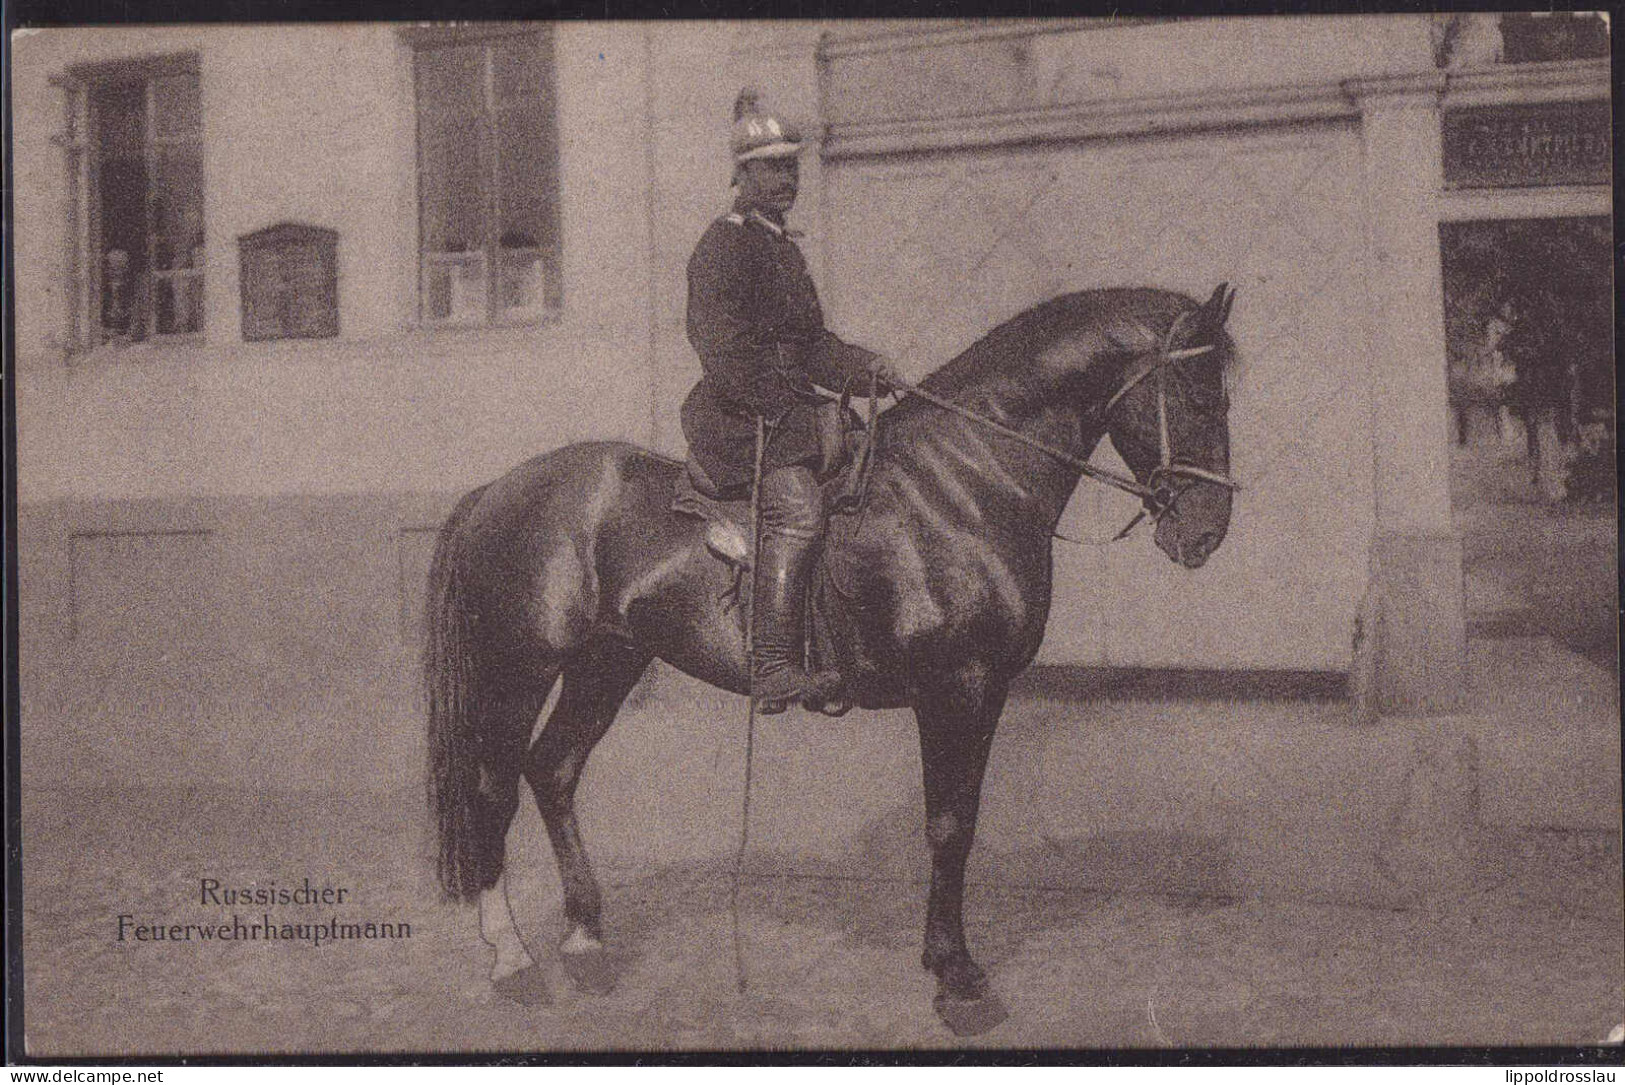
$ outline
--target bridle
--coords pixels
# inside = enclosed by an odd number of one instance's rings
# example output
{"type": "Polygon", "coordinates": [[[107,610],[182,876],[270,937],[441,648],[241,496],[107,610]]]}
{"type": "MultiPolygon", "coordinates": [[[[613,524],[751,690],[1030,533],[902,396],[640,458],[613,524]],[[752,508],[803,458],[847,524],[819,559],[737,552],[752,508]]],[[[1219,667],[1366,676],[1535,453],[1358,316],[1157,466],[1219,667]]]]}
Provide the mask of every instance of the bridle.
{"type": "Polygon", "coordinates": [[[1133,356],[1119,385],[1095,413],[1104,425],[1126,394],[1147,379],[1155,377],[1158,424],[1158,465],[1148,474],[1146,483],[1098,466],[908,382],[896,382],[899,389],[1012,440],[1042,452],[1075,469],[1088,478],[1139,498],[1143,507],[1111,541],[1123,539],[1148,515],[1154,524],[1175,507],[1179,498],[1196,483],[1210,483],[1237,492],[1241,487],[1226,475],[1174,460],[1168,432],[1166,401],[1166,368],[1172,363],[1210,354],[1215,348],[1214,344],[1192,347],[1176,346],[1190,312],[1180,313],[1157,348],[1133,356]]]}
{"type": "Polygon", "coordinates": [[[1171,363],[1208,354],[1216,348],[1214,344],[1192,347],[1176,347],[1190,312],[1183,312],[1176,318],[1157,350],[1140,355],[1131,364],[1118,388],[1098,412],[1104,422],[1127,393],[1149,377],[1155,377],[1158,427],[1158,465],[1149,473],[1146,484],[1128,492],[1141,496],[1143,507],[1112,540],[1123,539],[1148,515],[1154,524],[1172,510],[1179,498],[1196,483],[1204,482],[1225,487],[1233,492],[1239,491],[1239,485],[1226,475],[1195,466],[1174,461],[1168,431],[1166,400],[1166,370],[1171,363]],[[1139,494],[1135,490],[1150,490],[1149,494],[1139,494]]]}

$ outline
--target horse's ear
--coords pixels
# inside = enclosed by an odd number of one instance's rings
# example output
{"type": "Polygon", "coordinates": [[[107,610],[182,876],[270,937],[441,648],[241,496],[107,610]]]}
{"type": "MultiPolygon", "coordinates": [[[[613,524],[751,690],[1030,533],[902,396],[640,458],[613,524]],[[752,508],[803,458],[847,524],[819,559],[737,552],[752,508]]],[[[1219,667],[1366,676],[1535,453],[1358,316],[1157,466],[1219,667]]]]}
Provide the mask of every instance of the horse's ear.
{"type": "Polygon", "coordinates": [[[1199,322],[1205,333],[1215,334],[1223,328],[1229,316],[1235,295],[1235,290],[1226,282],[1221,282],[1200,311],[1199,322]]]}

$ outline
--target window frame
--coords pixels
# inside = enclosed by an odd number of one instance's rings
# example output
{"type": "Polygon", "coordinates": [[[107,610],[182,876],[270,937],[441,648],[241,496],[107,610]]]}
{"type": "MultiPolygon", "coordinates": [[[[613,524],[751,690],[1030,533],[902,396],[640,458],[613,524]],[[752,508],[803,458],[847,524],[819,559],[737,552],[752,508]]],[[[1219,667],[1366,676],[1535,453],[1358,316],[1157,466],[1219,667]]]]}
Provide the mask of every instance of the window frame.
{"type": "Polygon", "coordinates": [[[414,307],[418,327],[429,330],[489,329],[555,323],[563,309],[563,251],[554,28],[547,23],[448,23],[401,28],[398,32],[411,51],[417,232],[414,307]],[[436,108],[421,97],[419,61],[427,52],[470,46],[480,46],[480,84],[477,123],[479,171],[484,188],[480,209],[479,246],[461,253],[428,249],[426,196],[430,171],[425,159],[425,116],[466,115],[462,110],[436,108]],[[546,242],[530,247],[502,246],[502,164],[498,119],[504,110],[539,109],[545,134],[544,158],[536,182],[546,190],[546,242]],[[477,317],[434,317],[429,313],[430,268],[473,263],[481,268],[485,303],[477,317]],[[541,85],[519,97],[498,99],[495,50],[503,41],[531,38],[537,46],[541,85]],[[504,260],[515,255],[536,258],[546,275],[537,304],[517,311],[502,305],[504,260]]]}
{"type": "MultiPolygon", "coordinates": [[[[140,343],[170,345],[203,342],[207,329],[207,261],[196,267],[160,270],[157,266],[159,235],[156,212],[160,150],[166,147],[195,146],[200,173],[203,169],[203,101],[200,57],[195,51],[156,56],[114,59],[75,65],[50,80],[64,95],[63,130],[52,140],[63,149],[67,199],[66,266],[70,298],[67,329],[70,354],[83,354],[116,344],[105,337],[105,315],[102,310],[104,282],[101,249],[104,204],[99,147],[101,127],[94,101],[97,91],[114,85],[140,83],[142,90],[142,159],[146,183],[143,204],[144,262],[140,280],[132,280],[132,320],[141,319],[144,334],[117,344],[122,347],[140,343]],[[188,133],[164,135],[159,134],[155,84],[164,78],[189,77],[197,82],[197,125],[188,133]],[[197,330],[178,332],[157,331],[159,283],[198,280],[197,330]]],[[[202,176],[200,197],[206,209],[207,178],[202,176]]],[[[207,251],[206,217],[202,243],[207,251]]]]}

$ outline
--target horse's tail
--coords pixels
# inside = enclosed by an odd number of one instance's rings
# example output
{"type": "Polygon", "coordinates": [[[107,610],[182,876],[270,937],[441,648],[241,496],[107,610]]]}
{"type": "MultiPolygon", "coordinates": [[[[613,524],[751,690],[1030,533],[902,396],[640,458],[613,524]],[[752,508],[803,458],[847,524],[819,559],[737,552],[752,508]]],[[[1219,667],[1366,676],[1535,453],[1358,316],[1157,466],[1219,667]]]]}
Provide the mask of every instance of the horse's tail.
{"type": "Polygon", "coordinates": [[[474,699],[474,658],[471,616],[465,592],[467,538],[463,526],[484,491],[484,486],[462,497],[439,531],[429,573],[423,670],[428,712],[428,799],[438,835],[437,874],[444,893],[451,899],[472,900],[500,874],[502,843],[485,840],[485,799],[480,793],[480,747],[474,699]]]}

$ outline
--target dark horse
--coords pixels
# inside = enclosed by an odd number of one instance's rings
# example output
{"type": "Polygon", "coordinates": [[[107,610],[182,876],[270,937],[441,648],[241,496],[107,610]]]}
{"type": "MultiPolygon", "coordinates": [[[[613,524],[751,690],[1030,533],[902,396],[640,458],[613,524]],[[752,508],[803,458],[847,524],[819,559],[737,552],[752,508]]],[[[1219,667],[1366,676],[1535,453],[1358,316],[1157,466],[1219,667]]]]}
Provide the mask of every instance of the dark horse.
{"type": "MultiPolygon", "coordinates": [[[[937,1010],[957,1032],[989,1028],[1004,1015],[964,940],[961,902],[985,765],[1010,684],[1033,660],[1045,629],[1052,589],[1051,536],[1096,444],[1108,434],[1156,516],[1154,542],[1171,560],[1195,569],[1223,542],[1231,511],[1224,370],[1234,349],[1224,327],[1232,294],[1222,285],[1206,305],[1156,289],[1103,289],[1057,297],[1001,325],[922,383],[917,394],[879,416],[876,461],[861,514],[833,518],[817,605],[839,616],[849,698],[867,708],[911,706],[917,717],[924,776],[925,833],[933,859],[922,964],[939,979],[937,1010]]],[[[585,443],[536,457],[462,498],[440,531],[431,569],[427,652],[431,802],[439,833],[439,876],[448,897],[481,900],[482,933],[498,950],[492,981],[518,999],[535,993],[539,970],[517,938],[503,885],[504,840],[526,779],[545,823],[562,877],[566,933],[560,949],[578,983],[591,988],[605,975],[600,890],[581,842],[572,799],[585,764],[640,676],[656,656],[707,683],[744,695],[749,687],[741,614],[729,598],[734,573],[705,549],[701,522],[669,511],[680,463],[624,443],[585,443]],[[533,725],[562,675],[557,705],[533,742],[533,725]]]]}

